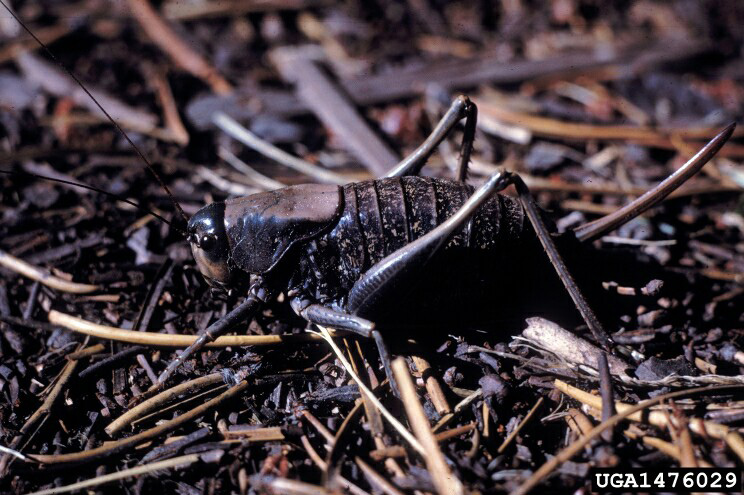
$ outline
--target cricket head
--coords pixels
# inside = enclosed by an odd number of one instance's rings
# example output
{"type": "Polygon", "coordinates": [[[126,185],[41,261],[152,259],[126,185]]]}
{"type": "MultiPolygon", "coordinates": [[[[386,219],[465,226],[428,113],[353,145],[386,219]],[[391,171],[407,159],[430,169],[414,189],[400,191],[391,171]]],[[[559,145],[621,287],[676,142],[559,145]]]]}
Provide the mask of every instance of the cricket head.
{"type": "Polygon", "coordinates": [[[234,277],[229,265],[230,249],[224,223],[225,202],[216,202],[206,205],[189,219],[187,227],[187,235],[197,267],[209,285],[216,288],[228,289],[234,277]]]}

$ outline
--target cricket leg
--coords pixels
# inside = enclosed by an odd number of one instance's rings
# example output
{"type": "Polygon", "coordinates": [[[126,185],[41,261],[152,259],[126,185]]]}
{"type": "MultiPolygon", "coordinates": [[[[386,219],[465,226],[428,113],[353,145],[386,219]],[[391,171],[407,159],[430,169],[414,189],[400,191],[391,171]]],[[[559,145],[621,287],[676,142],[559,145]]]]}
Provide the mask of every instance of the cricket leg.
{"type": "Polygon", "coordinates": [[[551,235],[542,218],[536,204],[525,183],[518,175],[512,173],[510,180],[515,186],[520,202],[555,270],[571,297],[578,310],[595,338],[604,350],[611,352],[613,343],[584,297],[556,247],[551,235]]]}
{"type": "Polygon", "coordinates": [[[302,297],[295,297],[291,299],[290,304],[295,313],[309,322],[315,324],[322,326],[328,326],[337,329],[346,330],[368,338],[371,338],[371,333],[374,329],[374,323],[359,316],[346,313],[334,309],[314,302],[302,297]]]}
{"type": "Polygon", "coordinates": [[[386,174],[385,178],[394,177],[413,176],[418,175],[428,159],[460,120],[466,118],[465,130],[457,172],[457,180],[463,181],[467,174],[467,165],[470,158],[475,132],[477,113],[476,106],[463,94],[454,99],[448,110],[432,132],[421,145],[386,174]]]}
{"type": "Polygon", "coordinates": [[[427,266],[432,257],[440,250],[453,235],[463,228],[483,204],[496,193],[510,184],[510,173],[496,172],[481,187],[477,189],[453,215],[431,231],[387,256],[372,267],[355,283],[350,292],[348,300],[348,309],[350,313],[363,316],[373,316],[383,310],[395,288],[411,286],[427,266]]]}
{"type": "Polygon", "coordinates": [[[396,397],[400,397],[399,390],[392,371],[390,353],[385,342],[380,333],[374,328],[374,323],[359,316],[346,313],[300,298],[293,298],[290,304],[297,314],[311,323],[349,331],[361,336],[374,339],[386,374],[390,382],[392,390],[396,397]]]}
{"type": "Polygon", "coordinates": [[[266,299],[266,292],[257,284],[250,288],[248,297],[238,306],[208,327],[199,337],[196,341],[177,356],[167,367],[158,378],[158,382],[157,386],[162,386],[181,364],[195,353],[203,349],[206,344],[213,341],[218,337],[240,323],[249,319],[256,313],[266,299]]]}

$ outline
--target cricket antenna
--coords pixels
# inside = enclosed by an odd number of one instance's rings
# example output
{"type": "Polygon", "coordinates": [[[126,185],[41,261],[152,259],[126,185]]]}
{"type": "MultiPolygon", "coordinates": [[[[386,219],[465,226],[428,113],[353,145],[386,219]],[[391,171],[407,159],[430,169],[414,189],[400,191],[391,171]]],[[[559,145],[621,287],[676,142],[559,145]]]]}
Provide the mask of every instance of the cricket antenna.
{"type": "MultiPolygon", "coordinates": [[[[56,63],[74,80],[112,124],[131,146],[167,194],[171,201],[187,223],[189,218],[175,198],[168,187],[157,173],[151,163],[121,127],[103,107],[71,70],[66,67],[54,54],[27,26],[3,0],[0,0],[0,3],[8,12],[36,42],[46,53],[50,59],[56,63]]],[[[87,186],[78,185],[82,188],[87,186]]],[[[108,194],[104,191],[98,191],[108,194]]]]}
{"type": "Polygon", "coordinates": [[[186,232],[174,226],[171,221],[167,220],[161,215],[149,209],[134,201],[121,196],[90,185],[42,175],[33,173],[0,169],[0,173],[10,175],[25,176],[69,185],[97,192],[111,197],[135,207],[136,208],[153,216],[183,235],[186,236],[186,232]]]}

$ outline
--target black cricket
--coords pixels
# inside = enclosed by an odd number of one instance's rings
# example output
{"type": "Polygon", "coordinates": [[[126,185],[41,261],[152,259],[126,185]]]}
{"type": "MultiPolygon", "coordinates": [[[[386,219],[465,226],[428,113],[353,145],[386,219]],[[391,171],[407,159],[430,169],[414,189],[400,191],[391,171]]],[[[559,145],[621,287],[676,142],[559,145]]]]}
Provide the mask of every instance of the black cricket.
{"type": "MultiPolygon", "coordinates": [[[[497,171],[477,190],[465,183],[474,136],[477,108],[466,96],[458,96],[427,140],[383,178],[344,185],[300,185],[209,204],[196,213],[188,222],[187,233],[198,268],[211,286],[229,289],[239,280],[251,280],[247,298],[234,310],[208,328],[195,343],[178,356],[158,378],[162,385],[184,360],[236,324],[251,318],[264,302],[284,291],[294,311],[308,322],[345,330],[375,339],[389,377],[389,353],[376,323],[398,320],[402,314],[389,308],[408,307],[408,316],[421,316],[426,305],[457,313],[457,304],[439,305],[457,301],[456,293],[487,292],[498,273],[500,262],[535,239],[535,233],[596,340],[608,351],[612,343],[594,314],[567,269],[524,182],[515,174],[497,171]],[[463,117],[466,121],[460,158],[455,181],[418,176],[433,151],[463,117]],[[517,199],[497,193],[513,183],[517,191],[517,199]]],[[[575,229],[578,240],[591,240],[642,213],[669,194],[703,166],[723,145],[734,130],[733,123],[719,134],[678,171],[648,193],[612,214],[575,229]]]]}
{"type": "MultiPolygon", "coordinates": [[[[612,342],[587,303],[566,266],[526,185],[516,173],[496,172],[477,189],[466,184],[467,168],[475,135],[477,108],[466,96],[458,96],[426,141],[381,179],[339,186],[299,185],[207,205],[188,220],[187,235],[198,268],[210,285],[228,290],[241,280],[250,282],[246,300],[210,327],[162,371],[158,381],[162,386],[183,361],[234,326],[253,317],[262,304],[284,291],[296,313],[311,323],[347,330],[375,339],[383,364],[395,390],[387,347],[375,323],[385,320],[385,308],[391,304],[407,306],[413,316],[426,304],[436,307],[442,302],[456,302],[464,279],[469,285],[468,294],[489,289],[503,260],[537,238],[594,337],[606,351],[612,351],[612,342]],[[465,125],[459,162],[454,181],[418,176],[432,153],[464,117],[465,125]],[[497,193],[514,184],[517,199],[497,193]]],[[[736,125],[731,123],[676,172],[641,197],[613,213],[573,230],[578,241],[589,241],[634,218],[666,197],[704,166],[728,140],[736,125]]],[[[170,197],[178,213],[188,218],[143,153],[78,79],[51,52],[2,0],[1,4],[82,89],[124,137],[170,197]]],[[[87,185],[35,176],[82,187],[113,195],[87,185]]]]}

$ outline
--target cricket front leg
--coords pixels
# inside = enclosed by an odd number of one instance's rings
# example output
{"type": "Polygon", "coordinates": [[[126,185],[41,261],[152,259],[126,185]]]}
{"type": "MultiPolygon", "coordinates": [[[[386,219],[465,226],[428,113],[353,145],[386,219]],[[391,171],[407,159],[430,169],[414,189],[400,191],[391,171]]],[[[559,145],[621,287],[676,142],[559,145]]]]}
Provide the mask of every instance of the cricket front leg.
{"type": "Polygon", "coordinates": [[[158,378],[158,382],[156,386],[162,386],[172,375],[181,364],[195,353],[203,349],[207,344],[237,325],[244,321],[251,319],[267,299],[267,291],[259,282],[250,287],[249,294],[243,302],[227,314],[208,327],[199,337],[196,341],[177,356],[167,367],[158,378]]]}

